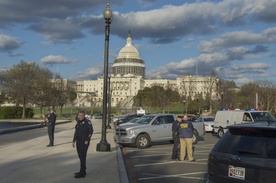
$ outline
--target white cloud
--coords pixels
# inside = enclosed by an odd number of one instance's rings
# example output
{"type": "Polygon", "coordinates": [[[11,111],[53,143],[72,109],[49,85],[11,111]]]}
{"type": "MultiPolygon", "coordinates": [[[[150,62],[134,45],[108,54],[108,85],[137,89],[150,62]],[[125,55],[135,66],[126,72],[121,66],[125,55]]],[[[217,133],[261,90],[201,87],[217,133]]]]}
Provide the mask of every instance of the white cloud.
{"type": "Polygon", "coordinates": [[[0,51],[7,52],[11,50],[13,50],[19,48],[21,44],[20,41],[19,42],[16,38],[1,34],[0,35],[0,51]]]}
{"type": "Polygon", "coordinates": [[[276,43],[276,27],[272,27],[274,28],[269,28],[265,30],[261,33],[260,34],[254,33],[250,31],[241,31],[229,32],[222,35],[218,38],[216,38],[210,41],[205,41],[201,42],[199,46],[199,50],[202,52],[208,53],[222,50],[222,49],[239,46],[244,45],[251,45],[267,43],[276,43]]]}
{"type": "Polygon", "coordinates": [[[95,79],[99,76],[102,76],[103,74],[103,66],[94,66],[89,68],[88,68],[83,72],[81,72],[77,73],[77,79],[85,79],[83,80],[95,79]]]}
{"type": "Polygon", "coordinates": [[[61,56],[50,55],[48,56],[47,56],[41,59],[40,62],[46,65],[61,64],[67,64],[76,63],[77,61],[78,60],[66,58],[61,56]]]}

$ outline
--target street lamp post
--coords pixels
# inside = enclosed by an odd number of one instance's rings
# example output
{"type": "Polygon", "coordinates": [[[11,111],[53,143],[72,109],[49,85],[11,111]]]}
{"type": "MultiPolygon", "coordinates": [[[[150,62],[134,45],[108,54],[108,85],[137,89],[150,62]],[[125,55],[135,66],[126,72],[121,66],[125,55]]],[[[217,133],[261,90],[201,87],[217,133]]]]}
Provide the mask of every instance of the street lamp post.
{"type": "Polygon", "coordinates": [[[105,10],[104,10],[103,14],[105,21],[105,42],[104,61],[104,76],[103,80],[104,84],[103,89],[103,103],[102,107],[103,111],[102,126],[102,134],[100,143],[97,144],[96,150],[99,151],[110,151],[110,144],[107,142],[106,137],[106,131],[107,111],[107,97],[108,71],[108,67],[109,41],[110,26],[112,19],[112,12],[108,3],[105,10]]]}
{"type": "Polygon", "coordinates": [[[110,81],[111,79],[109,75],[108,80],[108,116],[107,129],[111,129],[111,124],[110,126],[111,120],[111,85],[110,81]]]}

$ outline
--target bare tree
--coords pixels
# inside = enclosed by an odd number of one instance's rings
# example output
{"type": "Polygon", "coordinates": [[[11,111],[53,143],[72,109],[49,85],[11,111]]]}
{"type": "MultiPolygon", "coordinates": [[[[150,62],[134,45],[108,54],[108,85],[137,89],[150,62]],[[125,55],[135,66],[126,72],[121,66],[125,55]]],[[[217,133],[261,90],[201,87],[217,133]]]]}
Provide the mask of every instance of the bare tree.
{"type": "Polygon", "coordinates": [[[259,86],[255,92],[255,98],[258,106],[255,106],[261,108],[263,108],[262,109],[270,111],[274,113],[276,112],[275,110],[276,94],[276,83],[271,81],[265,80],[261,80],[263,81],[258,81],[254,82],[259,86]],[[256,95],[256,93],[258,96],[258,101],[256,95]]]}
{"type": "Polygon", "coordinates": [[[206,78],[208,78],[206,82],[205,83],[205,87],[207,88],[209,96],[209,113],[212,113],[213,105],[213,97],[214,93],[217,93],[218,85],[218,81],[219,81],[217,77],[217,73],[214,71],[212,71],[210,75],[206,78]]]}
{"type": "Polygon", "coordinates": [[[194,81],[195,78],[192,76],[183,76],[181,80],[180,91],[180,92],[182,95],[183,100],[185,101],[184,103],[186,111],[187,111],[187,107],[194,97],[193,95],[192,97],[193,92],[194,94],[196,90],[196,83],[194,81]]]}

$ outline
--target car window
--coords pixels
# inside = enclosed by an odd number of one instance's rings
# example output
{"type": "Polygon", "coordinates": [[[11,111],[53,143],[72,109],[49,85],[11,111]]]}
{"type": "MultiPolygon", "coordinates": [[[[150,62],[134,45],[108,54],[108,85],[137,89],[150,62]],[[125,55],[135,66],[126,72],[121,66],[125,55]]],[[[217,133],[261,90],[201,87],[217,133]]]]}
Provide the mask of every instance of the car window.
{"type": "Polygon", "coordinates": [[[240,156],[244,155],[249,156],[254,156],[258,157],[276,159],[276,135],[275,130],[263,129],[255,129],[251,128],[239,129],[232,128],[227,131],[224,138],[223,138],[215,145],[214,150],[215,151],[226,153],[239,155],[240,156]]]}
{"type": "Polygon", "coordinates": [[[154,117],[155,116],[144,116],[140,118],[137,122],[137,123],[144,124],[149,124],[154,117]]]}
{"type": "Polygon", "coordinates": [[[243,117],[243,121],[250,121],[248,122],[252,121],[252,120],[249,113],[244,113],[243,117]]]}
{"type": "Polygon", "coordinates": [[[171,115],[167,115],[169,116],[165,116],[165,122],[168,123],[173,123],[175,120],[173,116],[171,115]]]}
{"type": "Polygon", "coordinates": [[[200,118],[196,119],[197,122],[202,122],[203,121],[202,117],[198,117],[200,118]]]}
{"type": "Polygon", "coordinates": [[[157,124],[165,124],[165,117],[163,116],[159,116],[156,118],[157,124]]]}

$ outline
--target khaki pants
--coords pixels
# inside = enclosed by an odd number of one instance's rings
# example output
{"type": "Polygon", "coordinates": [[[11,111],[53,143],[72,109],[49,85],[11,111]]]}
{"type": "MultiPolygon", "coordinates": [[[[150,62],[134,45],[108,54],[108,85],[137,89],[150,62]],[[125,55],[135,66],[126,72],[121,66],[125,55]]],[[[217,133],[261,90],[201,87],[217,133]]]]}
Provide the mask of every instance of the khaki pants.
{"type": "Polygon", "coordinates": [[[180,160],[183,161],[186,155],[186,151],[187,149],[188,160],[190,161],[194,160],[192,146],[193,148],[193,139],[191,138],[180,138],[180,160]]]}

